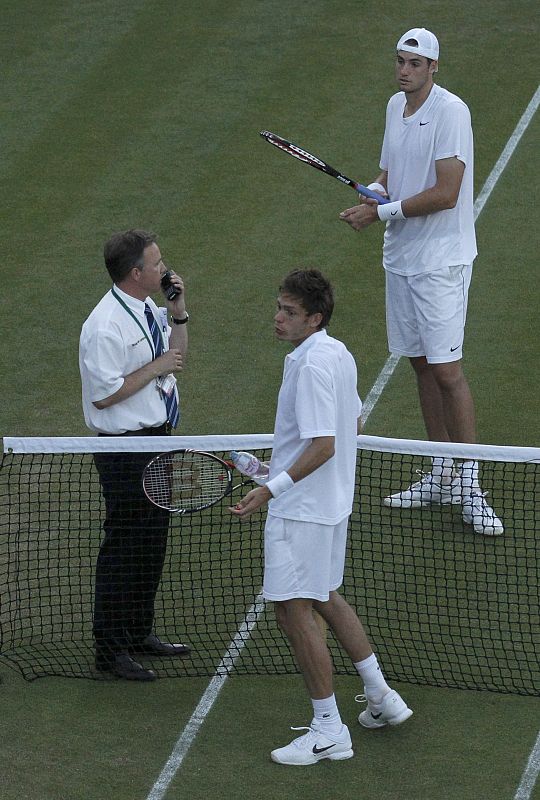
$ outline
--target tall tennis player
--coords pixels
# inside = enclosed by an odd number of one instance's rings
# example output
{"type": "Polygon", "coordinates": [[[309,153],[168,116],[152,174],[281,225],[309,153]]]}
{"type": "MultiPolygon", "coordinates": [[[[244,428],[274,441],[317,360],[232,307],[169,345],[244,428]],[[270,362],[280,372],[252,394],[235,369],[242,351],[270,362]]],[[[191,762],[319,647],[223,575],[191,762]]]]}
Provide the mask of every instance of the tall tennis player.
{"type": "MultiPolygon", "coordinates": [[[[469,386],[462,369],[464,331],[473,261],[477,255],[473,207],[473,136],[469,109],[460,98],[433,82],[439,63],[439,44],[435,34],[421,27],[407,31],[397,42],[395,69],[399,90],[388,102],[379,176],[368,188],[389,196],[391,202],[380,206],[370,199],[341,213],[341,219],[358,232],[379,220],[385,223],[383,261],[386,277],[386,311],[389,352],[408,357],[415,372],[421,409],[429,440],[474,443],[476,439],[475,409],[469,386]]],[[[432,470],[406,488],[383,499],[385,505],[399,509],[433,504],[459,504],[464,522],[483,535],[502,535],[504,526],[487,501],[480,487],[478,461],[454,464],[452,459],[434,459],[432,470]]]]}

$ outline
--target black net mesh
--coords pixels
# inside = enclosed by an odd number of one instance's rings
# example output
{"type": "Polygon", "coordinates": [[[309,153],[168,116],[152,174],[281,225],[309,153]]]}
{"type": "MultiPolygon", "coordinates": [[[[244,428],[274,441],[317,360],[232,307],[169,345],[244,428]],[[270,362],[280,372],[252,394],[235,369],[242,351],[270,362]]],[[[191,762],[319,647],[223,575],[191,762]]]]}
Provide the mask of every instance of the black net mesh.
{"type": "MultiPolygon", "coordinates": [[[[262,583],[264,510],[241,524],[226,509],[247,491],[241,488],[216,506],[197,514],[148,518],[147,501],[133,496],[137,472],[151,455],[136,456],[127,473],[116,465],[109,473],[132,485],[125,498],[117,481],[115,502],[133,506],[131,513],[123,509],[130,540],[117,532],[107,553],[103,554],[105,503],[95,458],[91,453],[4,454],[0,471],[0,659],[29,679],[47,675],[104,678],[109,674],[95,671],[95,633],[151,613],[155,633],[164,641],[190,643],[193,653],[183,658],[136,657],[160,676],[203,676],[216,674],[277,674],[297,672],[289,647],[277,628],[271,608],[260,597],[262,583]],[[108,594],[116,574],[129,571],[131,580],[108,594]],[[95,604],[96,571],[101,597],[95,604]]],[[[358,490],[351,520],[343,593],[363,621],[389,680],[524,694],[540,693],[540,639],[539,464],[507,461],[481,461],[482,488],[506,527],[503,536],[481,536],[463,521],[459,505],[429,505],[418,509],[386,508],[381,498],[410,483],[416,469],[430,469],[430,460],[410,455],[359,449],[357,473],[358,490]]],[[[337,673],[354,673],[354,667],[327,634],[337,673]]],[[[269,458],[270,450],[255,451],[263,461],[269,458]]]]}

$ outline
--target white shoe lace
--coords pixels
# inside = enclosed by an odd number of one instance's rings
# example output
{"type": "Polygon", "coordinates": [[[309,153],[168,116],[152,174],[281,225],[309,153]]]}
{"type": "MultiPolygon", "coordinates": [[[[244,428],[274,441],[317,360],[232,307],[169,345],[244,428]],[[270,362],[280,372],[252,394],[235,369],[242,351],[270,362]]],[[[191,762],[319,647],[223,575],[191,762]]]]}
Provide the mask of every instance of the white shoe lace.
{"type": "Polygon", "coordinates": [[[467,495],[463,501],[463,506],[469,506],[474,512],[475,505],[480,507],[481,513],[493,514],[493,511],[485,499],[488,493],[489,492],[478,492],[473,490],[467,495]]]}
{"type": "Polygon", "coordinates": [[[432,478],[433,477],[431,473],[426,473],[418,468],[414,473],[420,476],[420,480],[416,481],[417,482],[410,484],[409,491],[422,487],[422,485],[430,483],[432,478]]]}
{"type": "Polygon", "coordinates": [[[309,726],[298,726],[300,727],[291,726],[291,731],[306,731],[307,733],[294,739],[291,744],[298,746],[302,743],[302,745],[308,746],[311,739],[317,734],[313,727],[309,726]]]}

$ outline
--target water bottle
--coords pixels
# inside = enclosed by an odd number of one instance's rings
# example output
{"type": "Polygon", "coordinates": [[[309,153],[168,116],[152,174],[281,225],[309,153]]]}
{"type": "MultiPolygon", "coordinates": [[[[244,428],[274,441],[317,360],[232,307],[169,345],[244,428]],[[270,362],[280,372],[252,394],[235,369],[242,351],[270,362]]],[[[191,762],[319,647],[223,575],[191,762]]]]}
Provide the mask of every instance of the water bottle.
{"type": "Polygon", "coordinates": [[[268,479],[269,475],[269,468],[254,455],[245,451],[231,451],[230,458],[235,467],[243,474],[251,478],[260,485],[264,485],[268,479]]]}

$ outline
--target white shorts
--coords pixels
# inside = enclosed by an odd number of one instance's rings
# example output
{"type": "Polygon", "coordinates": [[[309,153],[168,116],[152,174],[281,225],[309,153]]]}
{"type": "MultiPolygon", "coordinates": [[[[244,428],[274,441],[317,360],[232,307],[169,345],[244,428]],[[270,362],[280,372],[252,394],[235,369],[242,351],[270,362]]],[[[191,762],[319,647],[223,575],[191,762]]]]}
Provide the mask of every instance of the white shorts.
{"type": "Polygon", "coordinates": [[[386,271],[386,310],[388,345],[390,353],[410,357],[425,356],[429,363],[446,363],[461,359],[467,308],[468,293],[472,272],[472,264],[445,267],[435,271],[411,276],[406,276],[386,271]]]}
{"type": "Polygon", "coordinates": [[[269,514],[267,518],[264,537],[265,547],[265,557],[263,591],[264,598],[273,601],[281,601],[296,598],[315,599],[324,602],[328,601],[330,592],[339,588],[343,579],[348,523],[348,516],[335,526],[280,518],[269,514]]]}

